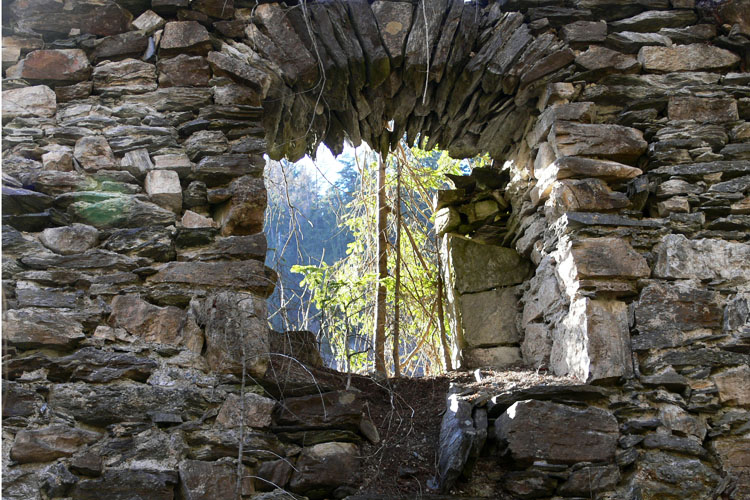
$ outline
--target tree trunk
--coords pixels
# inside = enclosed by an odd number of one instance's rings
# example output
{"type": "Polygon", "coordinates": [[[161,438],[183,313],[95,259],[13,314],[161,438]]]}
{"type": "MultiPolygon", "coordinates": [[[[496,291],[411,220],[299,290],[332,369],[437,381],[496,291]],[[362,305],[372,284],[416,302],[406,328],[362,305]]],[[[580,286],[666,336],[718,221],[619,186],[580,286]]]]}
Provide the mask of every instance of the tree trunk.
{"type": "Polygon", "coordinates": [[[401,203],[401,166],[400,161],[397,161],[397,185],[396,208],[396,241],[395,245],[396,249],[395,278],[394,305],[393,351],[394,377],[401,377],[400,364],[399,348],[400,340],[400,297],[401,275],[401,228],[402,224],[401,203]]]}
{"type": "Polygon", "coordinates": [[[445,366],[446,371],[452,370],[451,355],[447,340],[444,318],[443,300],[444,292],[444,285],[442,271],[442,264],[439,251],[440,247],[440,241],[438,236],[435,237],[436,249],[438,249],[437,262],[437,311],[440,334],[440,338],[445,366]]]}
{"type": "Polygon", "coordinates": [[[379,157],[377,186],[378,190],[377,206],[378,204],[377,227],[378,283],[376,295],[374,343],[375,353],[375,369],[378,374],[387,375],[385,361],[385,334],[386,312],[386,290],[384,281],[387,277],[387,217],[388,211],[385,187],[386,173],[386,166],[381,153],[379,157]]]}

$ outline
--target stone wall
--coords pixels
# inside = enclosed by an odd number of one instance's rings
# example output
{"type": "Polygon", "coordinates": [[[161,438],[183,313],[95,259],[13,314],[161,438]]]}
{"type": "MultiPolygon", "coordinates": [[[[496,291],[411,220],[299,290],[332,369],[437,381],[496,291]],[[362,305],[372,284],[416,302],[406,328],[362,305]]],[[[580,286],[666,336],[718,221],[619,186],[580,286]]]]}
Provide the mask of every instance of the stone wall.
{"type": "MultiPolygon", "coordinates": [[[[524,364],[606,387],[581,386],[585,396],[524,392],[497,403],[499,392],[449,405],[474,416],[466,434],[495,436],[483,452],[511,457],[512,474],[498,481],[497,488],[528,496],[588,496],[572,478],[597,473],[601,498],[697,498],[747,496],[749,287],[750,101],[748,2],[724,2],[584,0],[549,2],[514,0],[479,5],[461,0],[309,2],[291,6],[238,0],[14,0],[3,13],[3,338],[5,349],[3,423],[3,495],[8,498],[131,498],[135,491],[157,498],[250,497],[270,481],[311,497],[344,496],[356,486],[357,442],[371,435],[357,395],[317,384],[279,349],[266,325],[265,301],[276,278],[265,266],[263,156],[298,158],[324,141],[336,153],[346,139],[385,151],[405,134],[462,158],[486,152],[496,161],[438,197],[436,208],[446,259],[458,359],[465,367],[524,364]],[[562,448],[598,435],[578,454],[527,439],[530,428],[544,435],[544,426],[575,431],[562,448]],[[274,362],[285,359],[283,392],[274,362]],[[236,483],[236,472],[257,479],[236,483]]],[[[457,410],[447,411],[446,436],[457,410]]],[[[450,470],[463,471],[468,455],[450,470]]]]}

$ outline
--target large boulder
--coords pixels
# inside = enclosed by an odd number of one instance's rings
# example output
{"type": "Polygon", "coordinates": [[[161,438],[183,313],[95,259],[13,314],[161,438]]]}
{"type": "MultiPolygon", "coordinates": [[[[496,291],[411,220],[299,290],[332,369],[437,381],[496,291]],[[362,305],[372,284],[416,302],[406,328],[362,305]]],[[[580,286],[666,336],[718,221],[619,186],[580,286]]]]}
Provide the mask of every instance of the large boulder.
{"type": "Polygon", "coordinates": [[[527,400],[514,403],[495,421],[495,431],[497,439],[508,451],[517,463],[530,465],[534,462],[542,460],[554,464],[573,464],[579,462],[613,462],[619,433],[618,421],[610,412],[597,408],[580,409],[565,405],[544,401],[527,400]]]}
{"type": "Polygon", "coordinates": [[[740,286],[747,287],[750,282],[750,245],[744,243],[714,239],[706,239],[690,240],[682,234],[671,234],[664,237],[663,241],[657,245],[654,251],[656,258],[653,273],[655,277],[670,279],[692,279],[704,281],[712,281],[718,284],[740,286]]]}
{"type": "Polygon", "coordinates": [[[594,300],[583,297],[571,303],[569,314],[563,321],[561,331],[555,335],[550,356],[550,364],[554,374],[573,376],[584,382],[628,376],[632,376],[633,371],[628,320],[628,308],[625,302],[610,300],[594,300]]]}
{"type": "Polygon", "coordinates": [[[206,299],[193,301],[192,308],[197,322],[204,330],[206,345],[205,356],[209,366],[212,370],[222,373],[241,373],[243,368],[255,376],[264,375],[268,360],[269,347],[266,305],[262,297],[251,293],[235,291],[221,291],[210,294],[206,299]]]}
{"type": "Polygon", "coordinates": [[[254,428],[262,428],[270,426],[272,421],[272,412],[276,403],[274,400],[259,395],[254,393],[246,393],[243,398],[237,395],[229,395],[222,405],[216,419],[216,424],[225,428],[237,428],[243,425],[254,428]]]}
{"type": "Polygon", "coordinates": [[[40,236],[40,241],[43,245],[56,253],[65,255],[81,253],[94,247],[98,244],[99,233],[96,228],[87,225],[74,223],[73,225],[45,229],[40,236]]]}
{"type": "Polygon", "coordinates": [[[136,295],[118,295],[112,300],[109,321],[114,327],[124,328],[127,332],[140,338],[147,342],[153,342],[171,345],[179,345],[183,340],[182,332],[186,319],[186,315],[184,311],[176,307],[171,306],[165,307],[158,307],[147,302],[136,295]]]}
{"type": "MultiPolygon", "coordinates": [[[[237,466],[231,462],[212,462],[193,460],[185,460],[179,464],[179,474],[180,482],[179,487],[180,497],[184,500],[212,500],[222,498],[232,499],[237,497],[237,466]]],[[[252,493],[252,482],[250,478],[244,478],[239,482],[243,496],[252,493]]]]}
{"type": "Polygon", "coordinates": [[[52,461],[57,458],[71,456],[81,447],[96,441],[101,437],[99,433],[62,425],[51,425],[51,426],[30,430],[23,430],[17,433],[10,452],[10,457],[19,463],[42,462],[52,461]]]}
{"type": "Polygon", "coordinates": [[[312,500],[328,498],[335,489],[344,486],[355,486],[358,481],[360,464],[359,451],[356,444],[342,442],[327,442],[303,449],[297,462],[296,467],[289,484],[291,491],[303,494],[312,500]]]}
{"type": "Polygon", "coordinates": [[[558,121],[551,128],[548,139],[558,158],[566,156],[588,156],[599,157],[632,165],[646,151],[648,144],[643,138],[642,132],[636,129],[618,125],[602,124],[586,124],[564,121],[558,121]]]}
{"type": "Polygon", "coordinates": [[[58,49],[56,50],[37,50],[28,54],[26,58],[16,66],[8,69],[8,75],[17,78],[21,78],[33,81],[59,83],[74,83],[88,79],[91,74],[91,66],[85,52],[79,49],[58,49]]]}
{"type": "Polygon", "coordinates": [[[9,120],[18,117],[49,117],[54,116],[57,108],[56,94],[53,90],[46,86],[42,85],[26,87],[2,91],[2,116],[3,120],[9,120]]]}

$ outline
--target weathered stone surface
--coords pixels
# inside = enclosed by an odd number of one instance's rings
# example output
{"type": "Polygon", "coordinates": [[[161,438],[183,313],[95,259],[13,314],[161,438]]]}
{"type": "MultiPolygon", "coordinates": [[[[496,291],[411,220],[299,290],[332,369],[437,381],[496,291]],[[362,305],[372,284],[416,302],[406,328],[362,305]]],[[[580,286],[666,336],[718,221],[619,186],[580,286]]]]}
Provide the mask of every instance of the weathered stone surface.
{"type": "MultiPolygon", "coordinates": [[[[592,102],[581,102],[579,103],[570,103],[549,107],[542,112],[538,119],[534,128],[526,137],[526,141],[532,148],[546,139],[552,126],[558,121],[562,120],[569,121],[579,121],[587,123],[593,122],[596,114],[596,109],[592,102]]],[[[546,163],[541,166],[547,166],[546,163]]]]}
{"type": "Polygon", "coordinates": [[[147,34],[140,31],[131,31],[124,33],[111,36],[101,39],[97,44],[92,54],[92,60],[97,61],[105,59],[116,59],[125,56],[137,57],[143,54],[147,50],[149,43],[149,38],[147,34]]]}
{"type": "Polygon", "coordinates": [[[191,8],[207,15],[213,18],[224,19],[231,19],[234,15],[234,0],[197,0],[191,3],[191,8]]]}
{"type": "Polygon", "coordinates": [[[657,31],[662,28],[677,28],[694,24],[697,19],[695,12],[691,10],[677,10],[665,11],[649,10],[629,18],[611,22],[609,25],[611,31],[616,32],[627,31],[644,33],[657,31]]]}
{"type": "Polygon", "coordinates": [[[73,161],[73,153],[71,149],[66,147],[60,147],[59,149],[55,149],[42,155],[43,166],[44,170],[52,170],[69,172],[74,170],[73,161]]]}
{"type": "Polygon", "coordinates": [[[639,71],[640,65],[635,57],[612,50],[605,47],[593,46],[586,51],[578,55],[575,59],[576,64],[587,71],[586,78],[592,78],[596,76],[603,76],[609,73],[635,73],[639,71]]]}
{"type": "Polygon", "coordinates": [[[668,115],[671,120],[694,120],[698,122],[711,123],[719,123],[735,121],[739,120],[736,100],[731,98],[710,98],[687,96],[675,96],[669,99],[668,108],[668,115]]]}
{"type": "Polygon", "coordinates": [[[615,125],[599,124],[583,124],[561,121],[553,125],[548,138],[558,158],[565,156],[591,156],[600,157],[628,164],[634,163],[646,150],[648,145],[640,131],[632,128],[615,125]]]}
{"type": "Polygon", "coordinates": [[[2,418],[19,417],[28,417],[34,415],[39,409],[44,402],[43,398],[32,389],[27,387],[23,384],[9,381],[5,379],[2,382],[2,388],[4,396],[4,401],[2,409],[2,418]]]}
{"type": "MultiPolygon", "coordinates": [[[[292,466],[287,459],[271,460],[262,463],[256,474],[261,479],[256,481],[255,488],[259,491],[275,491],[286,496],[287,492],[277,489],[277,486],[283,487],[287,485],[293,470],[292,466]]],[[[256,498],[272,500],[277,496],[256,495],[256,498]]]]}
{"type": "Polygon", "coordinates": [[[629,31],[622,31],[624,32],[612,33],[607,36],[607,45],[615,49],[625,53],[637,53],[642,47],[649,46],[657,46],[672,47],[672,41],[668,36],[658,33],[641,33],[629,31]]]}
{"type": "Polygon", "coordinates": [[[178,173],[170,170],[152,170],[147,173],[144,184],[144,188],[153,202],[178,214],[182,211],[182,190],[178,173]]]}
{"type": "Polygon", "coordinates": [[[56,253],[66,255],[84,252],[89,249],[95,247],[98,243],[99,234],[96,228],[82,224],[71,224],[73,225],[54,228],[49,228],[44,230],[39,239],[43,245],[56,253]]]}
{"type": "Polygon", "coordinates": [[[574,44],[578,43],[603,42],[607,36],[607,26],[606,22],[600,21],[576,21],[562,27],[561,32],[562,37],[566,42],[574,44]]]}
{"type": "Polygon", "coordinates": [[[518,316],[516,291],[514,287],[500,288],[484,292],[465,294],[457,298],[459,304],[458,307],[461,318],[462,331],[456,333],[457,337],[456,341],[461,348],[483,347],[501,344],[509,344],[517,342],[519,338],[516,324],[518,316]]]}
{"type": "Polygon", "coordinates": [[[49,208],[52,204],[53,198],[45,194],[25,189],[8,187],[4,185],[2,187],[2,209],[5,214],[11,214],[20,215],[28,213],[42,212],[49,208]]]}
{"type": "Polygon", "coordinates": [[[248,393],[244,395],[244,399],[237,395],[229,395],[223,404],[216,418],[216,424],[226,428],[238,428],[241,424],[249,427],[258,428],[270,427],[272,420],[272,412],[276,403],[274,400],[252,393],[248,393]]]}
{"type": "Polygon", "coordinates": [[[209,404],[195,387],[162,387],[130,382],[104,385],[99,384],[91,385],[79,382],[71,383],[55,384],[51,386],[48,403],[53,410],[69,416],[89,425],[104,426],[119,422],[142,422],[149,421],[149,413],[156,411],[180,414],[191,419],[199,419],[209,404]]]}
{"type": "Polygon", "coordinates": [[[391,71],[389,55],[382,42],[376,19],[368,1],[360,0],[347,1],[346,4],[353,27],[357,35],[365,57],[369,85],[375,88],[379,87],[388,77],[391,71]]]}
{"type": "Polygon", "coordinates": [[[642,174],[640,169],[612,161],[570,156],[565,156],[557,159],[543,168],[535,168],[534,173],[537,180],[536,194],[531,194],[541,200],[548,198],[555,180],[570,178],[599,178],[607,182],[613,182],[622,181],[634,178],[642,174]]]}
{"type": "Polygon", "coordinates": [[[116,196],[111,198],[91,203],[83,201],[75,202],[68,207],[68,212],[75,221],[91,225],[100,229],[131,227],[141,227],[149,225],[163,226],[174,223],[175,217],[174,212],[162,208],[155,204],[127,196],[116,196]]]}
{"type": "MultiPolygon", "coordinates": [[[[193,260],[206,261],[232,259],[244,260],[251,259],[264,260],[266,255],[267,245],[266,238],[264,233],[259,233],[254,235],[222,237],[218,238],[208,247],[199,247],[194,250],[180,251],[180,260],[193,260]]],[[[304,357],[306,353],[298,353],[304,357]]]]}
{"type": "Polygon", "coordinates": [[[516,498],[535,498],[548,497],[554,493],[557,482],[554,478],[542,472],[534,470],[528,470],[526,471],[513,471],[503,475],[502,482],[502,487],[516,498]]]}
{"type": "Polygon", "coordinates": [[[273,420],[275,425],[293,429],[314,429],[333,428],[355,430],[359,429],[359,425],[364,407],[364,401],[359,393],[354,391],[338,391],[319,394],[315,394],[308,396],[285,398],[282,404],[277,405],[274,411],[273,420]]]}
{"type": "Polygon", "coordinates": [[[35,81],[47,81],[55,83],[63,83],[76,82],[88,79],[91,74],[91,66],[85,52],[79,49],[61,49],[57,50],[37,50],[30,53],[16,67],[8,69],[8,76],[35,81]]]}
{"type": "Polygon", "coordinates": [[[572,496],[584,496],[599,492],[613,489],[619,481],[620,477],[620,472],[618,466],[588,466],[574,471],[563,484],[559,487],[559,493],[563,495],[572,496]]]}
{"type": "Polygon", "coordinates": [[[683,457],[658,451],[649,451],[641,454],[636,464],[636,472],[632,479],[633,483],[639,486],[643,500],[655,500],[671,497],[689,500],[699,500],[710,494],[719,478],[713,470],[699,459],[683,457]]]}
{"type": "Polygon", "coordinates": [[[140,382],[145,382],[157,367],[157,363],[151,359],[87,347],[67,356],[57,357],[48,357],[44,354],[38,353],[12,360],[8,365],[8,376],[15,379],[22,376],[24,372],[30,372],[41,369],[46,370],[48,380],[56,382],[79,381],[94,383],[101,383],[108,382],[122,378],[126,378],[140,382]]]}
{"type": "Polygon", "coordinates": [[[30,308],[28,309],[12,309],[5,312],[3,318],[3,337],[11,345],[24,349],[38,348],[61,349],[68,349],[73,347],[85,338],[82,324],[72,314],[52,309],[30,308]]]}
{"type": "Polygon", "coordinates": [[[211,104],[211,93],[210,89],[187,88],[177,87],[170,87],[138,95],[123,95],[122,100],[123,104],[134,104],[142,106],[147,106],[159,112],[170,111],[192,111],[211,104]]]}
{"type": "Polygon", "coordinates": [[[549,198],[546,204],[551,210],[550,215],[559,216],[566,212],[601,212],[624,208],[630,205],[630,201],[624,193],[612,191],[601,179],[587,178],[585,179],[566,179],[554,182],[550,190],[549,198]]]}
{"type": "Polygon", "coordinates": [[[319,444],[303,449],[289,484],[290,489],[294,492],[303,493],[312,500],[326,498],[338,487],[346,485],[356,485],[359,477],[360,460],[358,446],[352,443],[331,442],[319,444]]]}
{"type": "Polygon", "coordinates": [[[216,226],[215,222],[212,218],[204,216],[190,210],[186,210],[182,217],[181,222],[182,226],[186,228],[211,228],[216,226]]]}
{"type": "MultiPolygon", "coordinates": [[[[236,498],[238,496],[237,466],[230,462],[212,462],[192,460],[184,460],[179,467],[180,482],[179,487],[180,498],[187,500],[208,500],[222,498],[236,498]]],[[[243,478],[240,483],[243,496],[252,492],[251,478],[243,478]]]]}
{"type": "Polygon", "coordinates": [[[165,55],[185,53],[193,53],[201,55],[206,55],[211,47],[209,34],[205,27],[195,21],[176,21],[166,23],[160,43],[160,53],[165,55]]]}
{"type": "Polygon", "coordinates": [[[639,335],[633,337],[633,348],[638,349],[673,347],[689,344],[701,338],[711,335],[710,330],[721,327],[722,317],[722,306],[719,295],[712,291],[698,289],[686,284],[651,283],[644,289],[635,310],[635,321],[639,335]]]}
{"type": "Polygon", "coordinates": [[[315,83],[319,76],[317,61],[310,51],[300,38],[301,34],[295,30],[289,18],[278,4],[262,4],[257,8],[255,18],[265,30],[272,42],[280,49],[284,56],[279,63],[288,80],[306,89],[311,88],[315,83]]]}
{"type": "Polygon", "coordinates": [[[500,369],[518,364],[521,360],[521,353],[519,347],[503,346],[491,347],[469,348],[464,350],[462,354],[463,358],[460,366],[467,369],[482,368],[487,368],[500,369]]]}
{"type": "Polygon", "coordinates": [[[154,165],[149,154],[148,150],[144,148],[127,151],[121,161],[121,167],[128,172],[137,178],[141,180],[146,173],[154,168],[154,165]]]}
{"type": "Polygon", "coordinates": [[[57,458],[69,456],[76,452],[81,446],[92,443],[100,438],[99,433],[62,425],[53,425],[47,427],[31,430],[23,430],[17,433],[10,452],[10,457],[19,463],[42,462],[52,461],[57,458]]]}
{"type": "Polygon", "coordinates": [[[223,236],[252,234],[262,231],[267,198],[265,187],[263,179],[246,175],[232,181],[228,188],[231,198],[217,207],[214,212],[214,217],[221,226],[221,232],[223,236]]]}
{"type": "Polygon", "coordinates": [[[190,56],[185,54],[181,54],[176,57],[168,59],[160,59],[157,64],[157,68],[159,73],[159,85],[162,87],[179,86],[186,87],[203,87],[208,86],[211,75],[210,69],[207,60],[200,56],[190,56]]]}
{"type": "Polygon", "coordinates": [[[110,500],[125,500],[135,498],[147,498],[155,500],[174,500],[174,488],[178,481],[177,471],[162,471],[142,469],[107,469],[100,478],[82,480],[75,485],[71,493],[71,497],[76,500],[94,500],[104,497],[110,500]]]}
{"type": "Polygon", "coordinates": [[[193,286],[202,287],[230,287],[237,290],[246,290],[266,296],[270,294],[274,287],[276,279],[275,273],[256,260],[244,260],[242,261],[216,262],[171,262],[161,267],[158,273],[148,278],[151,283],[182,283],[193,286]]]}
{"type": "Polygon", "coordinates": [[[638,54],[638,60],[646,71],[665,73],[679,71],[698,71],[727,69],[737,64],[740,59],[737,55],[727,50],[704,44],[692,44],[670,47],[642,47],[638,54]]]}
{"type": "Polygon", "coordinates": [[[572,464],[578,462],[613,462],[619,432],[617,421],[612,414],[604,410],[596,408],[581,409],[550,402],[527,400],[515,403],[499,416],[495,424],[495,430],[498,440],[505,445],[513,458],[520,463],[530,464],[537,460],[544,460],[549,463],[572,464]]]}
{"type": "Polygon", "coordinates": [[[98,93],[113,92],[119,92],[137,94],[153,91],[157,89],[156,72],[156,67],[152,64],[134,59],[126,59],[122,61],[104,62],[100,63],[94,68],[93,77],[94,92],[98,93]]]}
{"type": "Polygon", "coordinates": [[[529,263],[511,249],[479,244],[456,237],[449,237],[447,241],[450,262],[455,273],[454,286],[458,293],[472,293],[489,290],[499,287],[521,283],[529,274],[529,263]],[[480,265],[482,269],[477,269],[475,265],[480,265]]]}
{"type": "Polygon", "coordinates": [[[108,142],[103,136],[90,136],[83,137],[77,141],[75,145],[74,156],[85,170],[90,171],[95,171],[103,169],[113,169],[116,165],[116,159],[108,142]]]}
{"type": "Polygon", "coordinates": [[[56,95],[54,91],[48,87],[43,85],[25,87],[2,91],[2,116],[3,120],[10,120],[17,117],[50,117],[55,115],[57,107],[56,95]]]}
{"type": "Polygon", "coordinates": [[[380,0],[376,0],[371,6],[378,25],[383,43],[391,59],[391,68],[398,68],[402,63],[406,40],[411,28],[413,9],[412,5],[398,2],[391,2],[380,0]]]}
{"type": "Polygon", "coordinates": [[[747,0],[732,0],[727,2],[723,2],[718,8],[719,14],[726,23],[737,27],[739,32],[746,36],[750,36],[750,17],[747,10],[748,6],[747,0]]]}
{"type": "Polygon", "coordinates": [[[39,2],[26,0],[13,2],[11,9],[21,28],[38,32],[66,36],[73,30],[100,36],[108,36],[128,31],[132,16],[129,12],[114,2],[107,0],[101,1],[79,0],[68,5],[64,6],[58,2],[39,2]]]}
{"type": "Polygon", "coordinates": [[[84,99],[90,96],[93,90],[93,83],[90,81],[84,81],[76,84],[63,86],[56,86],[54,90],[58,101],[59,103],[68,102],[80,99],[84,99]]]}
{"type": "Polygon", "coordinates": [[[226,152],[230,146],[224,133],[220,131],[215,131],[203,130],[194,133],[187,139],[183,145],[190,160],[194,161],[198,161],[207,156],[219,155],[226,152]]]}
{"type": "Polygon", "coordinates": [[[572,376],[586,382],[632,375],[633,371],[628,322],[627,306],[624,302],[607,300],[594,300],[587,298],[581,298],[571,303],[569,315],[563,320],[562,332],[555,336],[550,357],[550,365],[555,374],[572,376]]]}
{"type": "Polygon", "coordinates": [[[462,474],[472,454],[476,455],[481,449],[487,436],[486,419],[486,411],[482,409],[476,410],[483,415],[475,420],[472,416],[473,405],[454,394],[450,394],[448,398],[446,410],[441,423],[440,434],[437,483],[440,491],[449,491],[462,474]]]}
{"type": "Polygon", "coordinates": [[[154,342],[173,345],[181,344],[182,339],[182,330],[186,319],[185,312],[178,308],[170,306],[166,307],[155,306],[134,295],[117,295],[112,301],[109,322],[112,326],[122,328],[147,342],[154,342]]]}
{"type": "Polygon", "coordinates": [[[575,280],[583,278],[615,278],[619,277],[629,279],[644,278],[650,276],[650,270],[645,258],[635,251],[627,241],[617,238],[586,238],[573,240],[561,256],[557,272],[563,278],[563,282],[571,288],[575,286],[575,280]]]}
{"type": "MultiPolygon", "coordinates": [[[[191,431],[186,437],[187,443],[190,447],[188,459],[213,461],[228,457],[235,458],[239,455],[240,433],[238,429],[225,429],[214,428],[206,430],[191,431]]],[[[244,445],[243,449],[246,459],[266,460],[271,457],[277,457],[284,453],[281,444],[274,434],[253,432],[246,430],[244,434],[244,445]]]]}
{"type": "Polygon", "coordinates": [[[248,64],[237,55],[233,55],[223,52],[211,51],[207,57],[208,63],[215,74],[227,75],[243,84],[248,85],[251,89],[259,94],[261,98],[265,98],[269,90],[273,78],[265,71],[252,66],[248,64]]]}
{"type": "Polygon", "coordinates": [[[748,458],[747,450],[750,445],[750,439],[746,437],[734,436],[721,437],[713,441],[713,446],[721,461],[725,469],[732,474],[737,481],[735,488],[735,492],[742,492],[747,491],[750,486],[750,461],[748,458]]]}
{"type": "Polygon", "coordinates": [[[142,31],[147,34],[150,34],[164,26],[166,22],[163,18],[151,10],[147,10],[132,22],[133,26],[137,29],[142,31]]]}
{"type": "MultiPolygon", "coordinates": [[[[191,308],[198,324],[204,329],[206,345],[205,356],[209,366],[212,370],[222,373],[241,373],[243,365],[254,376],[263,376],[267,365],[269,347],[266,305],[261,298],[250,293],[229,291],[211,293],[206,299],[192,302],[191,308]]],[[[230,273],[234,273],[236,278],[240,274],[252,274],[246,265],[253,262],[249,267],[256,270],[264,266],[255,260],[246,262],[218,263],[230,273]],[[246,273],[231,265],[245,265],[246,273]]],[[[209,267],[206,271],[217,267],[207,263],[191,263],[187,266],[201,264],[209,267]]]]}
{"type": "Polygon", "coordinates": [[[178,173],[182,177],[188,177],[193,169],[193,164],[185,153],[178,153],[176,154],[167,154],[154,156],[154,168],[162,170],[172,170],[178,173]]]}
{"type": "Polygon", "coordinates": [[[750,378],[750,368],[747,366],[740,366],[716,374],[711,377],[716,384],[719,392],[719,397],[721,402],[727,404],[733,404],[742,407],[750,407],[750,384],[747,383],[750,378]]]}
{"type": "Polygon", "coordinates": [[[159,262],[164,262],[175,259],[175,247],[173,239],[173,231],[168,228],[158,227],[148,227],[116,230],[109,237],[104,244],[104,248],[120,253],[135,257],[144,257],[153,259],[159,262]]]}
{"type": "Polygon", "coordinates": [[[676,279],[694,279],[712,281],[718,284],[728,284],[747,285],[750,281],[750,247],[743,243],[711,239],[688,240],[684,235],[669,234],[655,247],[656,261],[654,267],[654,276],[659,278],[676,279]]]}

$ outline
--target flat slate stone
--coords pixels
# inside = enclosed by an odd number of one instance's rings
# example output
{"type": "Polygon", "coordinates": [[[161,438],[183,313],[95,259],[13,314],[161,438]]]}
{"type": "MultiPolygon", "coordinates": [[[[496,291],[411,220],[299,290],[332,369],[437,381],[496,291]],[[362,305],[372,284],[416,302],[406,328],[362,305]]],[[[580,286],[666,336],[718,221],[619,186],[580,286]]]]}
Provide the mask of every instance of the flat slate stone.
{"type": "Polygon", "coordinates": [[[665,73],[683,71],[701,71],[727,69],[739,63],[740,57],[728,50],[705,44],[692,44],[669,47],[658,47],[652,46],[642,47],[638,54],[638,61],[643,65],[643,71],[665,73]]]}
{"type": "Polygon", "coordinates": [[[8,76],[17,78],[21,78],[33,81],[49,81],[57,83],[72,83],[87,80],[91,74],[91,66],[85,52],[79,49],[60,49],[58,50],[37,50],[30,53],[16,67],[8,69],[8,76]]]}
{"type": "Polygon", "coordinates": [[[499,442],[505,444],[513,459],[522,464],[530,464],[540,459],[553,464],[571,464],[579,462],[613,462],[619,433],[617,420],[610,412],[597,408],[580,409],[569,406],[544,401],[526,400],[515,403],[499,416],[495,424],[496,436],[499,442]]]}
{"type": "Polygon", "coordinates": [[[217,287],[228,287],[239,290],[248,290],[263,294],[270,294],[275,284],[276,278],[275,273],[257,260],[247,260],[245,261],[215,262],[171,262],[161,267],[159,271],[148,279],[151,283],[182,283],[196,286],[217,287]]]}

